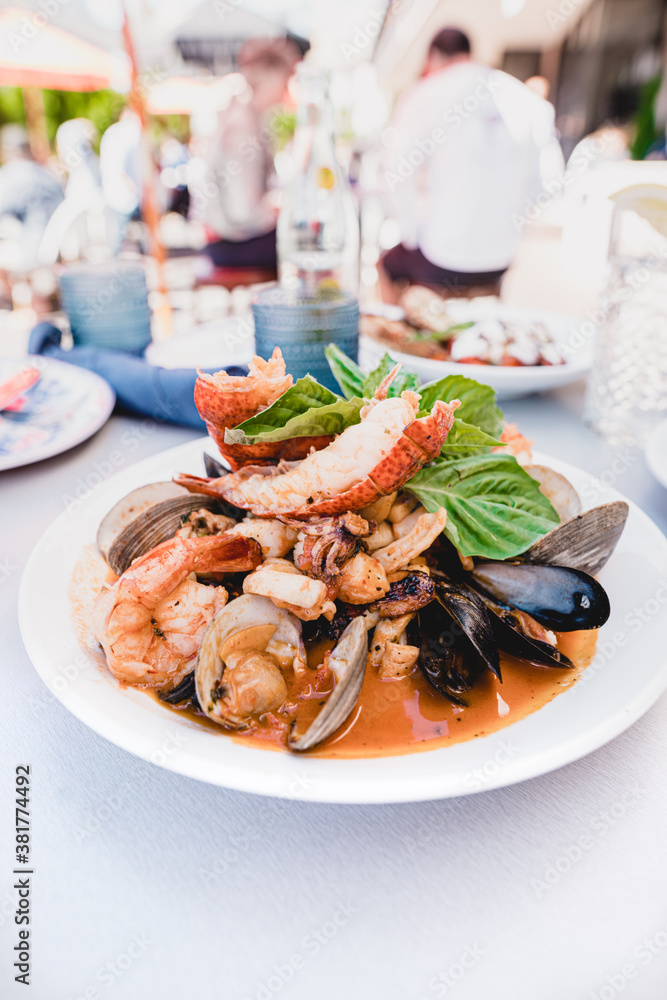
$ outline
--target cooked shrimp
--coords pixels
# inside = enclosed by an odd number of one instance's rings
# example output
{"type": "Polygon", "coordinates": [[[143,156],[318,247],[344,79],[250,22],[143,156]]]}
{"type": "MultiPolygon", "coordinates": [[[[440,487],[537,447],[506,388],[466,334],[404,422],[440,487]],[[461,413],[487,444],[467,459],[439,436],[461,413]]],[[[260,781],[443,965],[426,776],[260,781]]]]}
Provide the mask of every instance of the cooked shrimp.
{"type": "Polygon", "coordinates": [[[504,444],[491,449],[495,453],[506,453],[514,456],[520,464],[525,465],[531,462],[531,450],[533,442],[522,434],[519,430],[517,424],[506,423],[500,436],[500,439],[504,444]]]}
{"type": "Polygon", "coordinates": [[[94,613],[95,633],[105,652],[109,668],[118,679],[129,684],[171,689],[177,685],[193,667],[203,632],[215,613],[224,606],[228,595],[223,588],[204,585],[188,577],[194,573],[208,574],[251,570],[261,561],[259,544],[253,540],[223,534],[199,538],[172,538],[162,543],[132,564],[114,585],[98,597],[94,613]]]}

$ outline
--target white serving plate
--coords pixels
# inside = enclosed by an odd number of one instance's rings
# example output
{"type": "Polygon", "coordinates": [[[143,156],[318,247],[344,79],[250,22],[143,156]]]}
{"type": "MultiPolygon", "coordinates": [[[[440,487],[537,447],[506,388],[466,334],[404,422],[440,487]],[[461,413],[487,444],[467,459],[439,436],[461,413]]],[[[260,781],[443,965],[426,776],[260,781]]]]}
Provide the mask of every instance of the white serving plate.
{"type": "Polygon", "coordinates": [[[654,430],[650,436],[646,448],[646,456],[647,462],[655,478],[667,489],[667,420],[663,420],[654,430]]]}
{"type": "MultiPolygon", "coordinates": [[[[19,603],[20,628],[27,651],[43,681],[69,711],[100,735],[141,758],[202,781],[254,793],[316,801],[348,803],[377,803],[436,799],[504,786],[548,772],[588,754],[628,728],[653,704],[667,686],[667,656],[664,639],[664,620],[667,603],[667,539],[641,510],[631,502],[628,523],[614,555],[599,577],[610,595],[613,615],[600,632],[597,657],[575,685],[538,711],[492,735],[444,748],[378,759],[330,760],[248,747],[179,716],[136,689],[123,689],[80,648],[71,621],[67,587],[83,547],[94,542],[98,525],[111,506],[136,487],[184,471],[203,474],[202,450],[217,454],[211,440],[203,438],[154,456],[108,479],[72,510],[65,511],[38,541],[22,578],[19,603]],[[637,606],[644,608],[645,623],[637,616],[637,606]]],[[[593,495],[598,503],[623,498],[617,491],[605,488],[583,471],[538,453],[534,458],[568,476],[584,497],[593,495]]]]}
{"type": "Polygon", "coordinates": [[[89,438],[108,420],[115,403],[115,393],[109,384],[100,376],[81,367],[38,355],[27,355],[19,359],[0,359],[0,383],[25,367],[38,368],[41,374],[40,380],[25,394],[26,404],[19,412],[4,411],[0,415],[0,471],[8,470],[58,455],[89,438]]]}
{"type": "Polygon", "coordinates": [[[402,363],[406,369],[418,375],[422,382],[428,382],[442,378],[450,374],[461,374],[493,387],[499,400],[513,399],[569,384],[583,377],[590,368],[593,360],[594,340],[585,319],[547,311],[510,307],[491,300],[447,300],[447,310],[456,323],[490,317],[524,324],[542,321],[565,351],[566,363],[562,365],[513,367],[461,364],[427,359],[393,349],[366,335],[360,337],[359,363],[363,370],[372,370],[386,352],[402,363]]]}

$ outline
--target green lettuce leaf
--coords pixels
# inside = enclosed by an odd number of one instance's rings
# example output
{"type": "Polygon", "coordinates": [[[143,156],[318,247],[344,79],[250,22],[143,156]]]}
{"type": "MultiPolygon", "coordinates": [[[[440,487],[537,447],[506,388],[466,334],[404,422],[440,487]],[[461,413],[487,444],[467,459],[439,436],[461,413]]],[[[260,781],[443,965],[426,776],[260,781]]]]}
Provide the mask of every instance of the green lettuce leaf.
{"type": "Polygon", "coordinates": [[[269,407],[235,427],[225,431],[225,443],[246,445],[281,441],[298,437],[338,434],[346,427],[359,422],[363,400],[357,397],[347,401],[321,385],[310,376],[306,376],[285,392],[269,407]]]}
{"type": "Polygon", "coordinates": [[[365,377],[358,365],[334,344],[330,343],[325,350],[325,355],[333,375],[338,383],[345,398],[350,399],[355,396],[363,396],[363,385],[365,377]]]}
{"type": "Polygon", "coordinates": [[[415,475],[407,485],[428,511],[434,512],[441,506],[445,507],[448,517],[445,532],[461,554],[502,560],[518,556],[560,521],[548,499],[540,492],[538,483],[527,474],[514,457],[506,454],[481,454],[453,460],[438,459],[415,475]]]}
{"type": "Polygon", "coordinates": [[[420,411],[430,412],[437,399],[448,403],[454,399],[459,399],[462,405],[457,411],[457,416],[463,421],[476,426],[493,437],[498,438],[504,426],[504,415],[495,402],[495,392],[492,388],[461,375],[450,375],[438,381],[426,384],[419,389],[421,396],[420,411]]]}
{"type": "MultiPolygon", "coordinates": [[[[372,397],[382,381],[395,367],[397,362],[386,352],[379,365],[365,378],[362,388],[362,395],[368,399],[372,397]]],[[[413,373],[401,370],[391,384],[387,393],[388,397],[398,397],[404,391],[408,390],[419,391],[419,377],[413,373]]]]}

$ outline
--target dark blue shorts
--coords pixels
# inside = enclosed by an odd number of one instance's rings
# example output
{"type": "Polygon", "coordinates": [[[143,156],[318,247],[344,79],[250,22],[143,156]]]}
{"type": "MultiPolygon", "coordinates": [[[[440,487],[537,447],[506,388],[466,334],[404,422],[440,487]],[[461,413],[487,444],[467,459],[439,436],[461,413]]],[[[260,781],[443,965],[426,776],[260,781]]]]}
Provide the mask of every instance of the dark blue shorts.
{"type": "Polygon", "coordinates": [[[382,259],[381,264],[392,281],[406,280],[411,284],[433,285],[454,288],[462,288],[479,285],[491,285],[497,283],[506,272],[507,268],[498,271],[486,272],[461,272],[440,267],[428,260],[419,248],[409,249],[399,244],[387,252],[382,259]]]}

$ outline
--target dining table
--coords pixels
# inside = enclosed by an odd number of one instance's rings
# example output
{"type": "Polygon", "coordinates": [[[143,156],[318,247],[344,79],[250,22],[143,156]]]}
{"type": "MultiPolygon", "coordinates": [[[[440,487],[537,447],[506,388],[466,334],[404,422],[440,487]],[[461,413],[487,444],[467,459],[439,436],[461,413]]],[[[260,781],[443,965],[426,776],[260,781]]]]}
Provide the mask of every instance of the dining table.
{"type": "MultiPolygon", "coordinates": [[[[57,457],[1,474],[2,542],[0,549],[1,662],[0,997],[10,1000],[304,1000],[614,1000],[664,1000],[667,992],[667,693],[626,732],[582,759],[522,783],[444,800],[382,805],[343,805],[309,802],[307,786],[279,799],[233,791],[188,778],[122,751],[69,714],[38,676],[24,648],[17,622],[17,598],[22,571],[35,544],[72,496],[103,489],[110,476],[151,455],[198,437],[198,431],[116,413],[92,438],[57,457]],[[20,947],[14,845],[15,775],[18,766],[29,767],[31,830],[30,986],[17,979],[16,956],[20,947]]],[[[584,381],[564,388],[503,403],[504,412],[540,451],[583,468],[632,499],[667,533],[667,491],[650,475],[641,446],[613,447],[594,435],[583,422],[584,381]]]]}

